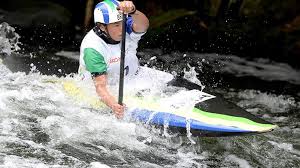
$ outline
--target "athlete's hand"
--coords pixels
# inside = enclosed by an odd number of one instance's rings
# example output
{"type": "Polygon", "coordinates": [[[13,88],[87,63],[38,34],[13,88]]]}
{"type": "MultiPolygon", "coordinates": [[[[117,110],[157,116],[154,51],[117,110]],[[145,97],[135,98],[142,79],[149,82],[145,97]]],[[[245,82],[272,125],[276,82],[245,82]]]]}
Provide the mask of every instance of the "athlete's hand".
{"type": "Polygon", "coordinates": [[[125,13],[126,14],[128,14],[135,11],[136,7],[135,9],[135,6],[132,1],[121,1],[119,4],[118,8],[117,9],[125,13]]]}
{"type": "Polygon", "coordinates": [[[116,103],[112,105],[112,109],[116,117],[116,118],[121,119],[124,117],[124,113],[126,106],[125,105],[121,105],[117,103],[116,103]]]}

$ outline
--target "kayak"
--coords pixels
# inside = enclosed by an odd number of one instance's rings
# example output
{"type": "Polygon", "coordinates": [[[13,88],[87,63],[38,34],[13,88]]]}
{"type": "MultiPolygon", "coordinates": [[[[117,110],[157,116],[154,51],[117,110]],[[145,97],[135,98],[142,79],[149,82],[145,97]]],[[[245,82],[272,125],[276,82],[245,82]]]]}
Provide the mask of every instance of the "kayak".
{"type": "MultiPolygon", "coordinates": [[[[260,133],[271,131],[277,127],[277,126],[251,114],[233,103],[226,100],[220,95],[215,94],[215,93],[199,91],[199,86],[184,79],[181,79],[170,77],[171,74],[147,68],[147,71],[155,72],[156,79],[164,79],[168,86],[175,86],[181,88],[177,85],[184,85],[189,87],[196,86],[191,90],[195,90],[201,94],[201,100],[192,107],[180,107],[180,103],[174,103],[171,108],[166,108],[166,97],[160,97],[156,95],[143,95],[143,93],[132,95],[127,95],[123,98],[128,108],[126,112],[126,116],[130,121],[139,122],[160,127],[167,127],[169,130],[184,133],[190,132],[194,136],[224,136],[260,133]],[[174,107],[173,108],[174,104],[178,106],[174,107]]],[[[84,102],[88,104],[93,108],[98,109],[105,108],[105,105],[101,102],[97,96],[91,96],[80,86],[75,81],[67,80],[62,82],[65,91],[67,95],[81,102],[84,102]]],[[[192,93],[187,91],[187,94],[192,93]]]]}

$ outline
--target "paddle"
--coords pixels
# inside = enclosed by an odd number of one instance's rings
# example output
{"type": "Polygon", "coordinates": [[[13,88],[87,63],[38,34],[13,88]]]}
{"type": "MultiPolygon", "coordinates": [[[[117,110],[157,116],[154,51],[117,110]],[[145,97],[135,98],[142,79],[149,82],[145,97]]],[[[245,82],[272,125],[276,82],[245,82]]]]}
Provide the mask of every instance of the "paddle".
{"type": "Polygon", "coordinates": [[[122,29],[122,33],[121,50],[121,54],[120,65],[120,69],[119,86],[119,93],[118,102],[121,106],[123,103],[123,97],[124,81],[124,70],[125,54],[125,47],[126,31],[126,22],[127,18],[126,14],[123,13],[122,29]]]}

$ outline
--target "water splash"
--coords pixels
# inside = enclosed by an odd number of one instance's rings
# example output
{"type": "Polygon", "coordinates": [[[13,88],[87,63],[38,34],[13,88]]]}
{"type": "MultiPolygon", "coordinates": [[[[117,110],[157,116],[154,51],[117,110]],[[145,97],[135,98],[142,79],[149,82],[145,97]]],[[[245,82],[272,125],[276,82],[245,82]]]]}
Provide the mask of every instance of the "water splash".
{"type": "Polygon", "coordinates": [[[205,87],[198,78],[197,75],[199,74],[195,71],[195,67],[193,67],[188,64],[187,65],[189,69],[188,71],[185,67],[184,70],[184,78],[191,82],[196,84],[200,86],[201,86],[201,92],[205,87]]]}
{"type": "Polygon", "coordinates": [[[241,92],[239,92],[237,96],[243,100],[238,103],[239,105],[243,107],[250,108],[254,106],[259,107],[263,106],[266,107],[272,111],[278,113],[284,113],[290,110],[291,109],[296,109],[300,107],[300,103],[296,101],[293,97],[286,95],[278,95],[259,91],[255,90],[245,90],[241,92]],[[252,104],[249,107],[248,104],[252,104]]]}
{"type": "Polygon", "coordinates": [[[233,154],[229,155],[225,158],[225,160],[234,162],[238,164],[240,166],[238,167],[247,168],[252,168],[252,166],[250,166],[249,162],[236,156],[237,155],[231,155],[233,154]]]}
{"type": "Polygon", "coordinates": [[[21,44],[19,41],[20,35],[16,33],[14,28],[9,25],[8,23],[4,22],[0,24],[0,54],[12,55],[11,54],[11,53],[16,51],[20,50],[20,49],[19,45],[21,44]]]}

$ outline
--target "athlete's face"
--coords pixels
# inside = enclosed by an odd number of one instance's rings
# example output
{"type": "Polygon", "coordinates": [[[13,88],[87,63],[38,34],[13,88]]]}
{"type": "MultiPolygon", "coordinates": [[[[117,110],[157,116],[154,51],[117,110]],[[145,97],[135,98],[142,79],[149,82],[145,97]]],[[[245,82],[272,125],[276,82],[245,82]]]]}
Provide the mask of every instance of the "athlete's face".
{"type": "Polygon", "coordinates": [[[121,41],[122,37],[122,21],[113,23],[107,25],[107,30],[112,39],[116,41],[121,41]]]}

